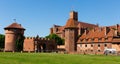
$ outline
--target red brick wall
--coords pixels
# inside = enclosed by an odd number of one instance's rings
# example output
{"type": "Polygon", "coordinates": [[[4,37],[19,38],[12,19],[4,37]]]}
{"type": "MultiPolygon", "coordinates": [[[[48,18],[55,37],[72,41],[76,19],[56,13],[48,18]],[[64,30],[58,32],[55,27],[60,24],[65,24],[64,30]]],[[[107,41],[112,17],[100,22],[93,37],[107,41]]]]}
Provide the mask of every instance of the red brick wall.
{"type": "Polygon", "coordinates": [[[72,52],[76,51],[77,45],[76,40],[77,42],[77,37],[76,37],[78,33],[77,32],[76,30],[78,29],[74,28],[75,29],[72,28],[68,29],[65,29],[65,48],[67,52],[72,52]]]}
{"type": "Polygon", "coordinates": [[[24,43],[23,47],[24,45],[23,50],[26,51],[34,51],[34,39],[32,38],[27,38],[24,40],[24,43]]]}

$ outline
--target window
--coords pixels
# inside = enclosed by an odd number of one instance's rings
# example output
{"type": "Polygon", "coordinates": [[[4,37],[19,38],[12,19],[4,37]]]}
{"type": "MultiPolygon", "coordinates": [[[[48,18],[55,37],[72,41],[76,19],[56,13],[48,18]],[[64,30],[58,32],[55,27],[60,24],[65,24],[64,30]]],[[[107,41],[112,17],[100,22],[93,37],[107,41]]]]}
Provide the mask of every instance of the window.
{"type": "Polygon", "coordinates": [[[100,44],[98,44],[98,47],[100,47],[100,44]]]}
{"type": "Polygon", "coordinates": [[[56,28],[56,32],[58,32],[58,28],[56,28]]]}
{"type": "Polygon", "coordinates": [[[89,39],[86,39],[87,42],[89,39]]]}
{"type": "Polygon", "coordinates": [[[83,40],[84,39],[81,39],[81,43],[83,40]]]}
{"type": "Polygon", "coordinates": [[[105,47],[107,47],[107,44],[104,44],[105,47]]]}
{"type": "Polygon", "coordinates": [[[100,50],[97,51],[100,52],[100,50]]]}
{"type": "Polygon", "coordinates": [[[82,47],[82,44],[80,44],[80,47],[82,47]]]}
{"type": "Polygon", "coordinates": [[[98,38],[98,42],[100,42],[102,39],[103,38],[98,38]]]}
{"type": "Polygon", "coordinates": [[[92,43],[94,40],[95,39],[91,39],[92,43]]]}
{"type": "Polygon", "coordinates": [[[119,45],[118,43],[117,45],[119,45]]]}
{"type": "Polygon", "coordinates": [[[90,51],[93,52],[93,50],[90,51]]]}
{"type": "Polygon", "coordinates": [[[108,38],[105,38],[105,41],[108,41],[108,38]]]}
{"type": "Polygon", "coordinates": [[[93,47],[93,44],[91,44],[91,47],[93,47]]]}

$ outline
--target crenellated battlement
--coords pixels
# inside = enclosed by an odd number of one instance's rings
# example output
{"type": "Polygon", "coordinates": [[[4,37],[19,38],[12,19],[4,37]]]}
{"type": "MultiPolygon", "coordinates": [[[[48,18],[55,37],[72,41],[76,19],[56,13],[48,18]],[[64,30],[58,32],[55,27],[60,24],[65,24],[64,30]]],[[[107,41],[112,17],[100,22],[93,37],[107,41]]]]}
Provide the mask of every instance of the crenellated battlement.
{"type": "Polygon", "coordinates": [[[50,39],[37,36],[38,37],[25,37],[24,44],[24,51],[35,51],[38,50],[36,51],[49,50],[56,50],[57,46],[57,45],[54,39],[50,39]],[[41,47],[42,47],[42,48],[41,49],[41,47]]]}
{"type": "Polygon", "coordinates": [[[35,39],[35,37],[25,37],[25,39],[35,39]]]}
{"type": "Polygon", "coordinates": [[[37,37],[25,37],[25,40],[36,40],[34,39],[41,40],[45,40],[50,41],[54,39],[52,39],[40,37],[36,38],[37,37]]]}

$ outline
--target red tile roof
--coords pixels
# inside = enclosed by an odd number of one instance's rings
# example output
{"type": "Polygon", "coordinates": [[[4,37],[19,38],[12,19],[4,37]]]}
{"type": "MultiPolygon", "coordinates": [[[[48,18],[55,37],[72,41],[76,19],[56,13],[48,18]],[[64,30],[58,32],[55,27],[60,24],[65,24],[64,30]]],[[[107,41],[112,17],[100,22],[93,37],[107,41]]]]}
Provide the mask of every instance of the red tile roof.
{"type": "Polygon", "coordinates": [[[79,21],[78,24],[79,27],[86,28],[87,27],[91,28],[98,27],[98,25],[87,23],[79,21]]]}
{"type": "Polygon", "coordinates": [[[65,28],[73,28],[77,27],[77,21],[73,20],[75,19],[70,18],[69,20],[68,18],[67,24],[66,22],[65,28]]]}
{"type": "Polygon", "coordinates": [[[19,24],[17,23],[12,23],[12,24],[4,28],[5,29],[14,28],[26,30],[19,24]]]}
{"type": "Polygon", "coordinates": [[[88,39],[88,38],[96,38],[97,37],[97,38],[103,38],[103,37],[111,37],[111,36],[114,36],[114,33],[115,31],[113,29],[109,29],[108,33],[107,34],[105,29],[105,27],[102,28],[98,28],[99,27],[95,28],[95,29],[89,30],[89,32],[86,34],[85,32],[81,36],[79,39],[88,39]],[[106,34],[105,34],[106,33],[106,34]]]}

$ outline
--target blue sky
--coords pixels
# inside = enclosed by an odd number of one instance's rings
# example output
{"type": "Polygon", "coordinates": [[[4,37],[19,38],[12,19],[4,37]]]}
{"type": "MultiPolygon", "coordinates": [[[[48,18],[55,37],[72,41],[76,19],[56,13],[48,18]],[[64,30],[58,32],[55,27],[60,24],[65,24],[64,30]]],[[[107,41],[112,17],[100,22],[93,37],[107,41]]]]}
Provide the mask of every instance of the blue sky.
{"type": "Polygon", "coordinates": [[[69,17],[69,13],[72,9],[73,10],[78,12],[79,20],[80,21],[86,22],[88,23],[99,24],[101,26],[107,26],[111,25],[120,24],[120,0],[0,0],[0,33],[3,34],[4,34],[4,30],[3,28],[9,25],[14,22],[13,19],[16,19],[17,23],[23,24],[22,25],[25,29],[26,27],[25,36],[36,36],[37,34],[42,37],[43,37],[49,34],[49,28],[51,28],[54,24],[63,25],[61,26],[65,25],[65,24],[69,17]]]}

